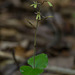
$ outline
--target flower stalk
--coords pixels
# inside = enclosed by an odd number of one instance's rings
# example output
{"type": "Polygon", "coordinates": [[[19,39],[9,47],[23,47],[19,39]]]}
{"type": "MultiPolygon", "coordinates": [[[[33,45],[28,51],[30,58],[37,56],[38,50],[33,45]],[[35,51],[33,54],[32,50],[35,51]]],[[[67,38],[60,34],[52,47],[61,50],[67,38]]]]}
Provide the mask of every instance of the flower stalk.
{"type": "Polygon", "coordinates": [[[36,41],[37,34],[38,22],[38,20],[36,20],[36,26],[35,33],[34,44],[34,69],[35,67],[35,62],[36,50],[36,45],[37,39],[36,41]]]}

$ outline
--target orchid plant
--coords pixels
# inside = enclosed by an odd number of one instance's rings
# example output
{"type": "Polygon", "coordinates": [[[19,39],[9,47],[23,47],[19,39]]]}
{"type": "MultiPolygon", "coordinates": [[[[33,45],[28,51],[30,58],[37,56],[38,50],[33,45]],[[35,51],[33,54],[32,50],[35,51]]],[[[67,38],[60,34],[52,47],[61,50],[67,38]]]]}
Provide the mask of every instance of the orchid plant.
{"type": "MultiPolygon", "coordinates": [[[[45,71],[43,70],[47,67],[48,63],[48,58],[47,54],[41,53],[43,54],[36,55],[36,41],[37,33],[36,35],[39,21],[43,20],[42,19],[41,12],[40,12],[42,4],[43,5],[46,1],[51,8],[53,6],[52,3],[47,0],[45,0],[41,3],[40,3],[37,1],[33,1],[33,4],[29,5],[35,9],[33,10],[38,9],[36,13],[36,23],[35,34],[34,38],[35,36],[34,43],[34,55],[28,60],[28,64],[31,66],[22,66],[20,67],[20,71],[22,74],[23,75],[39,75],[45,71]]],[[[46,19],[51,17],[53,16],[46,16],[48,17],[43,17],[46,19]]],[[[30,21],[26,20],[30,23],[29,24],[33,25],[30,21]]]]}

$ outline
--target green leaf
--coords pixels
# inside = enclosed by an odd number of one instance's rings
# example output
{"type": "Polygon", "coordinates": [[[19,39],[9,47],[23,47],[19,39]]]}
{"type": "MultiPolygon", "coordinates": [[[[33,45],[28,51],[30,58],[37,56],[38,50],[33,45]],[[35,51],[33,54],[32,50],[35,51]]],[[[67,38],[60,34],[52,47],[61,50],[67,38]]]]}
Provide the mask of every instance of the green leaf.
{"type": "MultiPolygon", "coordinates": [[[[48,64],[48,58],[46,54],[42,53],[43,54],[40,54],[36,56],[35,57],[35,68],[42,69],[46,68],[46,67],[48,64]]],[[[32,57],[28,60],[28,64],[32,66],[33,68],[34,66],[34,57],[32,57]]]]}
{"type": "Polygon", "coordinates": [[[48,1],[49,6],[52,7],[53,6],[51,2],[48,1]]]}
{"type": "Polygon", "coordinates": [[[35,68],[36,69],[34,69],[29,66],[21,66],[20,69],[20,73],[21,71],[22,75],[38,75],[42,73],[43,71],[43,70],[35,68]]]}

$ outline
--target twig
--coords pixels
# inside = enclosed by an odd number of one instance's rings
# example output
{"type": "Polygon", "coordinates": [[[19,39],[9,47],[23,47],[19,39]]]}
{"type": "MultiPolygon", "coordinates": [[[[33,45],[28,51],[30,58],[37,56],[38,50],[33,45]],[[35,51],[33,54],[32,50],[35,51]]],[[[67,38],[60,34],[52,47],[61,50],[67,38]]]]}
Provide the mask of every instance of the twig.
{"type": "MultiPolygon", "coordinates": [[[[0,57],[6,58],[13,59],[12,55],[9,53],[5,53],[7,52],[0,51],[0,57]]],[[[19,61],[24,61],[25,59],[19,56],[16,56],[16,59],[19,61]]]]}
{"type": "Polygon", "coordinates": [[[27,19],[26,20],[33,28],[37,28],[27,19]]]}
{"type": "Polygon", "coordinates": [[[58,73],[71,75],[75,75],[75,70],[62,68],[53,66],[49,66],[45,69],[47,70],[58,73]]]}
{"type": "Polygon", "coordinates": [[[15,54],[15,50],[13,48],[12,52],[13,58],[18,69],[19,69],[19,64],[16,59],[15,54]]]}

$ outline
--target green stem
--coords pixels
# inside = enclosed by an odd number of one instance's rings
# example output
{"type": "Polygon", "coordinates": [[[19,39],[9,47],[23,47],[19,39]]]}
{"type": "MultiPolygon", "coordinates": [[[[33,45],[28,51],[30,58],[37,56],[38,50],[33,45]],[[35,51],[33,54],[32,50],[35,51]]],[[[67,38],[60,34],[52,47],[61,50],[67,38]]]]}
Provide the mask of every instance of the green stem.
{"type": "Polygon", "coordinates": [[[35,21],[37,22],[36,25],[35,35],[34,42],[34,69],[35,67],[35,61],[36,49],[36,40],[37,32],[38,24],[38,20],[35,21]]]}

